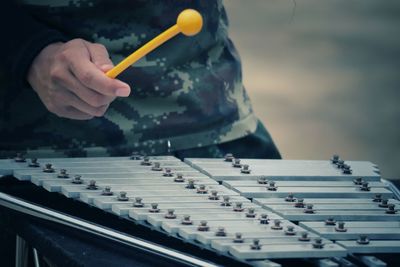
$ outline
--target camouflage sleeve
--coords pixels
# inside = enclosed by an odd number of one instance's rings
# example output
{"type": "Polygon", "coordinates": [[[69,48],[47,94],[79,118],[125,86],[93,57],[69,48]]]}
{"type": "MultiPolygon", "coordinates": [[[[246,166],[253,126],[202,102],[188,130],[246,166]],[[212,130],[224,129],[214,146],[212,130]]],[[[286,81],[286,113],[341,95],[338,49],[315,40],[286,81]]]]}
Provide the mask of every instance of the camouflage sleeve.
{"type": "MultiPolygon", "coordinates": [[[[250,135],[256,131],[258,120],[252,109],[250,100],[243,85],[240,58],[228,34],[228,21],[222,0],[193,0],[189,1],[173,0],[154,0],[150,1],[136,0],[56,0],[18,0],[24,10],[39,22],[75,38],[80,38],[105,45],[113,62],[117,63],[142,45],[167,28],[174,24],[179,13],[186,8],[196,9],[202,14],[204,22],[202,31],[197,35],[190,38],[180,35],[167,42],[123,72],[118,78],[131,85],[132,93],[128,98],[118,98],[112,102],[104,116],[86,121],[71,120],[59,117],[47,111],[33,90],[0,90],[0,132],[0,155],[7,155],[1,152],[24,151],[29,155],[60,155],[77,156],[126,155],[133,151],[149,154],[165,154],[173,151],[217,145],[250,135]]],[[[24,43],[16,45],[24,54],[31,50],[32,40],[18,40],[24,43]]],[[[42,32],[46,37],[46,31],[36,24],[37,33],[28,36],[34,40],[42,32]]]]}
{"type": "Polygon", "coordinates": [[[63,34],[40,23],[26,13],[23,8],[17,5],[12,1],[4,1],[1,3],[0,16],[0,31],[7,40],[3,39],[0,43],[0,66],[1,76],[10,83],[16,85],[12,88],[21,88],[26,87],[26,75],[31,63],[37,54],[47,45],[59,41],[64,41],[67,39],[63,34]]]}

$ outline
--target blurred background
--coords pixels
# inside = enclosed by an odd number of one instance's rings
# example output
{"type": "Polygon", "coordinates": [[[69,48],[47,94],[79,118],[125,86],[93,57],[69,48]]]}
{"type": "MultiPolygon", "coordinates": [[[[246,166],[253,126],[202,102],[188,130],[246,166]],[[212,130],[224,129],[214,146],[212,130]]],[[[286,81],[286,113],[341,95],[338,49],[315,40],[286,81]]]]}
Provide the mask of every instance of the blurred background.
{"type": "Polygon", "coordinates": [[[400,4],[398,0],[377,1],[373,0],[354,1],[350,0],[323,1],[317,0],[256,0],[250,1],[236,0],[224,0],[230,22],[230,34],[242,58],[244,83],[252,100],[255,111],[268,128],[284,158],[289,159],[329,159],[335,152],[346,160],[368,160],[378,164],[384,178],[400,179],[400,4]]]}

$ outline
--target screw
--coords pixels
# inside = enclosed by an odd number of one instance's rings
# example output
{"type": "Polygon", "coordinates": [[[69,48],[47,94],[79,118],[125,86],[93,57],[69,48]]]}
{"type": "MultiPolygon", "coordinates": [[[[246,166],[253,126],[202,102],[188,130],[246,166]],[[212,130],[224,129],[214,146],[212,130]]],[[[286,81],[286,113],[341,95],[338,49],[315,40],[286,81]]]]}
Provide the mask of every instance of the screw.
{"type": "Polygon", "coordinates": [[[174,178],[174,182],[179,182],[180,183],[185,181],[184,177],[183,179],[183,174],[179,173],[178,173],[176,177],[174,178]]]}
{"type": "Polygon", "coordinates": [[[371,187],[369,187],[369,183],[367,182],[363,182],[360,188],[361,191],[370,191],[371,187]]]}
{"type": "Polygon", "coordinates": [[[223,203],[222,201],[221,206],[231,206],[231,202],[230,201],[229,202],[230,198],[229,196],[223,196],[223,203]]]}
{"type": "Polygon", "coordinates": [[[250,246],[251,249],[254,250],[259,250],[261,249],[260,240],[258,239],[253,239],[253,242],[250,246]]]}
{"type": "Polygon", "coordinates": [[[294,194],[293,193],[289,193],[287,197],[285,199],[286,202],[293,202],[297,199],[294,198],[294,194]]]}
{"type": "Polygon", "coordinates": [[[234,206],[233,211],[237,212],[241,212],[245,210],[244,209],[242,206],[242,202],[238,202],[236,203],[235,204],[235,208],[234,206]]]}
{"type": "Polygon", "coordinates": [[[111,188],[110,186],[105,186],[102,192],[102,195],[108,196],[113,195],[113,191],[112,193],[111,188]]]}
{"type": "Polygon", "coordinates": [[[331,159],[331,162],[334,164],[336,164],[340,158],[339,155],[335,154],[334,154],[331,159]]]}
{"type": "Polygon", "coordinates": [[[186,225],[192,225],[193,223],[190,219],[190,215],[184,215],[183,219],[181,223],[181,224],[186,225]]]}
{"type": "Polygon", "coordinates": [[[336,225],[336,222],[333,217],[328,217],[325,221],[325,225],[329,225],[332,226],[336,225]]]}
{"type": "Polygon", "coordinates": [[[382,195],[380,194],[375,194],[374,199],[373,197],[373,202],[381,202],[382,200],[382,195]]]}
{"type": "Polygon", "coordinates": [[[304,213],[310,214],[314,214],[315,212],[315,210],[313,208],[313,204],[307,204],[305,210],[304,208],[304,213]]]}
{"type": "Polygon", "coordinates": [[[220,226],[219,228],[218,226],[217,232],[216,230],[215,236],[226,236],[226,233],[225,228],[220,226]]]}
{"type": "Polygon", "coordinates": [[[15,156],[14,161],[19,163],[26,162],[26,160],[23,154],[21,153],[17,153],[16,158],[15,156]]]}
{"type": "Polygon", "coordinates": [[[246,174],[250,174],[251,171],[248,164],[245,164],[242,166],[241,173],[246,174]]]}
{"type": "Polygon", "coordinates": [[[340,232],[346,232],[347,230],[348,229],[344,227],[345,223],[346,222],[341,222],[343,221],[337,223],[339,224],[335,227],[335,231],[340,232]]]}
{"type": "Polygon", "coordinates": [[[342,173],[345,174],[352,174],[352,171],[350,166],[346,164],[344,164],[342,169],[342,173]]]}
{"type": "Polygon", "coordinates": [[[281,221],[279,219],[275,219],[274,221],[274,225],[271,226],[271,229],[276,230],[282,230],[283,228],[281,224],[281,221]]]}
{"type": "Polygon", "coordinates": [[[268,182],[268,181],[267,177],[263,176],[259,177],[257,180],[258,184],[267,184],[268,182]]]}
{"type": "Polygon", "coordinates": [[[370,240],[369,242],[369,239],[367,235],[360,235],[357,241],[355,241],[359,244],[364,245],[369,244],[370,240]]]}
{"type": "Polygon", "coordinates": [[[384,208],[388,208],[388,199],[382,199],[378,206],[384,208]]]}
{"type": "Polygon", "coordinates": [[[224,157],[224,161],[231,162],[232,162],[232,161],[234,158],[233,154],[231,153],[227,153],[224,157]]]}
{"type": "Polygon", "coordinates": [[[213,190],[212,189],[211,194],[208,198],[211,200],[217,200],[219,199],[218,192],[219,191],[213,190]]]}
{"type": "Polygon", "coordinates": [[[297,239],[300,241],[310,241],[310,237],[308,236],[308,232],[302,232],[300,237],[297,239]]]}
{"type": "Polygon", "coordinates": [[[158,204],[156,203],[151,203],[151,209],[149,209],[149,212],[154,213],[159,213],[160,211],[159,207],[158,209],[158,204]]]}
{"type": "Polygon", "coordinates": [[[81,175],[74,175],[74,177],[71,182],[75,184],[82,184],[83,182],[82,178],[81,180],[81,175]]]}
{"type": "Polygon", "coordinates": [[[344,161],[341,159],[339,159],[336,164],[337,166],[337,168],[342,169],[344,165],[344,161]]]}
{"type": "Polygon", "coordinates": [[[356,177],[358,178],[353,179],[353,183],[356,185],[362,185],[363,181],[364,182],[362,178],[360,177],[356,177]]]}
{"type": "Polygon", "coordinates": [[[160,162],[154,162],[154,166],[150,169],[153,171],[162,171],[161,165],[160,162]]]}
{"type": "Polygon", "coordinates": [[[37,167],[40,167],[40,165],[37,160],[37,158],[31,158],[31,161],[28,166],[31,167],[35,167],[33,168],[37,167]]]}
{"type": "Polygon", "coordinates": [[[191,219],[190,221],[190,215],[184,215],[183,217],[182,224],[185,225],[192,225],[193,223],[191,219]]]}
{"type": "Polygon", "coordinates": [[[142,198],[140,197],[135,197],[135,202],[133,204],[134,207],[140,208],[144,207],[144,204],[142,202],[142,198]]]}
{"type": "Polygon", "coordinates": [[[45,169],[44,167],[43,172],[48,173],[53,173],[55,171],[54,168],[53,168],[51,163],[46,163],[45,165],[45,169]]]}
{"type": "Polygon", "coordinates": [[[241,168],[242,167],[241,160],[237,158],[236,157],[233,161],[233,162],[232,166],[236,168],[241,168]]]}
{"type": "Polygon", "coordinates": [[[90,180],[88,185],[87,188],[89,190],[97,190],[98,188],[97,184],[96,186],[96,181],[94,180],[90,180]]]}
{"type": "Polygon", "coordinates": [[[199,194],[205,194],[209,191],[207,190],[205,185],[199,185],[199,189],[198,187],[197,192],[199,194]]]}
{"type": "Polygon", "coordinates": [[[235,234],[235,238],[233,240],[234,243],[243,243],[244,241],[242,237],[242,233],[238,232],[236,233],[235,234]]]}
{"type": "Polygon", "coordinates": [[[169,168],[165,168],[165,170],[163,174],[163,176],[168,177],[172,177],[173,175],[173,173],[171,169],[169,168]]]}
{"type": "Polygon", "coordinates": [[[397,213],[397,209],[396,211],[395,206],[394,204],[388,204],[388,206],[386,212],[388,214],[393,214],[397,213]]]}
{"type": "Polygon", "coordinates": [[[174,209],[168,209],[167,212],[164,217],[167,219],[176,219],[176,215],[173,213],[175,212],[174,209]]]}
{"type": "Polygon", "coordinates": [[[142,161],[141,164],[142,165],[147,166],[151,166],[152,164],[152,162],[151,162],[149,157],[147,156],[145,156],[142,161]]]}
{"type": "Polygon", "coordinates": [[[135,151],[136,152],[132,152],[130,158],[132,160],[140,160],[142,158],[140,154],[139,153],[135,151]]]}
{"type": "Polygon", "coordinates": [[[267,214],[261,214],[260,219],[260,224],[269,224],[269,219],[267,214]]]}
{"type": "Polygon", "coordinates": [[[296,233],[295,229],[294,231],[294,226],[290,225],[288,225],[285,231],[285,235],[295,235],[296,233]]]}
{"type": "Polygon", "coordinates": [[[127,192],[123,191],[120,191],[118,196],[117,199],[119,201],[128,201],[129,199],[129,197],[127,197],[127,192]]]}
{"type": "Polygon", "coordinates": [[[200,222],[200,224],[197,229],[199,231],[209,231],[209,226],[207,225],[207,221],[203,220],[200,222]]]}
{"type": "Polygon", "coordinates": [[[187,189],[195,189],[195,183],[194,179],[188,179],[188,184],[186,186],[187,189]]]}
{"type": "Polygon", "coordinates": [[[275,185],[275,181],[269,181],[269,185],[267,186],[267,190],[271,191],[275,191],[277,190],[277,186],[275,185]]]}
{"type": "Polygon", "coordinates": [[[325,246],[324,245],[321,238],[318,238],[314,239],[313,245],[312,243],[313,248],[320,249],[321,249],[325,246]]]}
{"type": "Polygon", "coordinates": [[[294,206],[297,208],[304,208],[305,206],[304,199],[300,198],[298,198],[297,201],[294,206]]]}
{"type": "Polygon", "coordinates": [[[56,176],[59,178],[69,178],[69,174],[68,174],[66,169],[60,169],[60,173],[56,176]]]}
{"type": "Polygon", "coordinates": [[[255,209],[251,207],[252,208],[248,208],[248,212],[246,213],[246,217],[251,218],[255,218],[256,215],[255,210],[255,209]]]}

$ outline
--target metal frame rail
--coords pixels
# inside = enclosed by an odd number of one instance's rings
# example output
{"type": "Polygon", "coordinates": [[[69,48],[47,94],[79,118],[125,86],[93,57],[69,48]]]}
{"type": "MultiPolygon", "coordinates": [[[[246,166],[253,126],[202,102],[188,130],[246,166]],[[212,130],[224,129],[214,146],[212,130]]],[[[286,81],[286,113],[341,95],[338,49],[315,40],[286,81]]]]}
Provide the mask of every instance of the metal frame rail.
{"type": "Polygon", "coordinates": [[[118,232],[114,230],[85,221],[62,213],[47,209],[35,204],[27,202],[7,194],[0,192],[0,205],[5,207],[37,218],[71,227],[79,230],[123,244],[136,249],[150,253],[154,255],[168,259],[189,266],[197,266],[212,267],[219,266],[211,262],[202,260],[197,258],[153,243],[118,232]]]}

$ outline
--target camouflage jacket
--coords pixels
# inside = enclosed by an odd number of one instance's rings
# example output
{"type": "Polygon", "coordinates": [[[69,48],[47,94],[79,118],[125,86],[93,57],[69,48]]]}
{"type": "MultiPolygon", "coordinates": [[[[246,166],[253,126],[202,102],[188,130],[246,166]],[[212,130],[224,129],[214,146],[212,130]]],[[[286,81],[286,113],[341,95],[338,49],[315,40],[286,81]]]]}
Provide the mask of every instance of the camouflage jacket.
{"type": "Polygon", "coordinates": [[[242,83],[240,59],[228,35],[228,23],[226,14],[221,0],[186,0],[119,0],[113,1],[99,0],[21,0],[17,3],[34,18],[44,25],[60,32],[69,39],[82,38],[92,42],[100,43],[106,46],[113,62],[117,63],[136,49],[175,23],[177,16],[183,9],[190,8],[196,9],[203,15],[204,25],[201,33],[193,37],[177,36],[154,51],[125,71],[119,78],[131,85],[132,93],[128,98],[119,98],[112,103],[104,117],[83,121],[60,118],[46,110],[36,94],[31,88],[1,92],[0,151],[23,151],[39,157],[50,154],[54,156],[81,156],[124,155],[134,150],[149,154],[164,154],[171,151],[211,145],[237,139],[255,131],[257,121],[242,83]]]}

